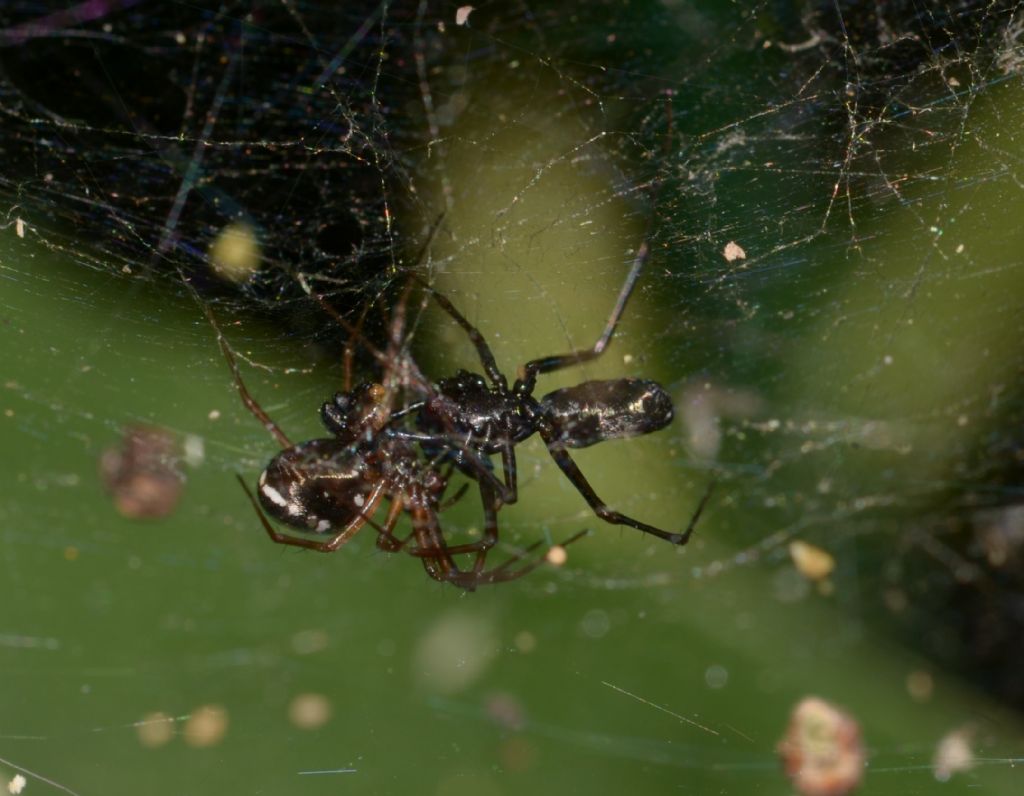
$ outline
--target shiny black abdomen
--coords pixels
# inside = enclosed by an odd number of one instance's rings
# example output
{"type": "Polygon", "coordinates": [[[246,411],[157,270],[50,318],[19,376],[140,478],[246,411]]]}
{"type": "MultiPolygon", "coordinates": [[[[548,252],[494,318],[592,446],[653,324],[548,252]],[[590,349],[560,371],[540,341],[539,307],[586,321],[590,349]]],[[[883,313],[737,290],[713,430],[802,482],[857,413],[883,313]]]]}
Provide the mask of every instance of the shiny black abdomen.
{"type": "Polygon", "coordinates": [[[633,437],[659,430],[669,424],[673,417],[673,404],[667,392],[656,382],[649,380],[622,378],[611,380],[585,382],[575,386],[553,391],[540,400],[541,411],[551,430],[552,441],[564,448],[583,448],[606,440],[633,437]]]}

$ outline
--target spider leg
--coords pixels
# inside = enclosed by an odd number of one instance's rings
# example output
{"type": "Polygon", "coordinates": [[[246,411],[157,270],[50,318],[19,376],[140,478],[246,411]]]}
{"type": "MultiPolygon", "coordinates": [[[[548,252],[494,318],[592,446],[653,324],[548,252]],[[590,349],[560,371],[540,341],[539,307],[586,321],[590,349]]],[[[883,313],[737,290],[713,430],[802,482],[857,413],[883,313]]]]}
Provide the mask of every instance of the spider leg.
{"type": "MultiPolygon", "coordinates": [[[[508,567],[523,559],[542,543],[538,541],[517,555],[510,558],[493,569],[489,574],[498,575],[501,580],[508,580],[520,577],[531,572],[547,560],[547,555],[541,556],[520,569],[508,571],[508,567]]],[[[589,530],[585,529],[573,535],[563,542],[557,545],[563,548],[590,534],[589,530]]]]}
{"type": "MultiPolygon", "coordinates": [[[[479,482],[482,487],[485,482],[496,492],[495,497],[498,501],[498,506],[517,503],[517,474],[514,447],[511,443],[506,444],[501,453],[505,480],[504,484],[495,474],[488,456],[470,447],[460,439],[455,445],[462,457],[462,470],[479,482]]],[[[443,438],[449,444],[453,443],[450,438],[443,438]]]]}
{"type": "Polygon", "coordinates": [[[483,368],[495,387],[504,392],[508,389],[507,380],[498,367],[495,359],[484,337],[452,304],[449,299],[425,283],[421,283],[426,290],[432,295],[435,300],[463,329],[467,334],[475,347],[483,368]]]}
{"type": "Polygon", "coordinates": [[[557,445],[552,435],[542,430],[542,436],[554,461],[584,498],[597,516],[608,523],[626,525],[665,540],[676,545],[686,545],[710,497],[714,482],[708,487],[688,525],[682,533],[670,532],[641,522],[611,509],[601,500],[566,450],[557,445]]]}
{"type": "MultiPolygon", "coordinates": [[[[512,567],[527,558],[543,543],[538,541],[530,545],[491,570],[484,569],[487,552],[497,543],[497,512],[499,508],[496,496],[481,485],[481,495],[485,511],[485,527],[484,537],[480,542],[464,545],[446,545],[435,513],[430,509],[419,508],[411,510],[417,546],[407,552],[420,558],[428,575],[436,580],[453,584],[467,591],[474,591],[478,586],[510,581],[530,573],[547,561],[547,554],[538,556],[517,568],[512,567]],[[477,552],[477,558],[471,571],[461,571],[452,558],[453,554],[477,552]]],[[[560,544],[565,547],[589,534],[589,530],[582,530],[560,544]]]]}
{"type": "Polygon", "coordinates": [[[498,537],[497,511],[501,504],[491,488],[490,484],[484,481],[479,481],[479,487],[484,513],[484,529],[482,539],[477,543],[479,546],[473,564],[473,574],[478,576],[483,572],[489,550],[497,543],[498,537]]]}
{"type": "Polygon", "coordinates": [[[441,533],[436,512],[431,508],[420,506],[410,509],[413,526],[413,534],[417,542],[414,554],[421,558],[425,571],[431,578],[443,582],[453,582],[453,577],[462,574],[453,560],[441,533]]]}
{"type": "MultiPolygon", "coordinates": [[[[253,506],[264,528],[270,537],[275,543],[315,550],[319,552],[334,552],[352,537],[366,522],[365,518],[361,516],[347,525],[338,533],[326,541],[320,541],[287,535],[275,530],[260,507],[257,500],[241,476],[236,476],[239,482],[253,506]]],[[[370,505],[374,505],[371,498],[370,505]]]]}
{"type": "Polygon", "coordinates": [[[383,527],[371,521],[367,520],[375,529],[378,533],[377,544],[378,549],[387,552],[397,552],[407,543],[408,539],[400,539],[393,534],[394,529],[401,515],[404,505],[399,496],[393,496],[383,527]]]}
{"type": "Polygon", "coordinates": [[[294,445],[284,432],[269,416],[249,392],[241,375],[235,355],[222,332],[211,309],[208,304],[202,303],[191,284],[186,282],[214,330],[222,353],[228,364],[233,376],[234,383],[243,403],[246,407],[278,442],[282,448],[289,448],[294,445]]]}
{"type": "Polygon", "coordinates": [[[516,503],[518,498],[517,485],[517,464],[513,442],[506,442],[501,452],[502,461],[505,481],[505,490],[501,498],[503,504],[511,504],[516,503]]]}
{"type": "Polygon", "coordinates": [[[418,412],[426,405],[426,401],[421,400],[406,404],[400,409],[390,412],[389,421],[392,422],[418,412]]]}
{"type": "Polygon", "coordinates": [[[448,545],[443,536],[434,509],[422,508],[411,511],[417,543],[417,547],[407,550],[411,555],[421,558],[426,572],[434,579],[453,583],[471,591],[475,588],[476,581],[482,576],[488,551],[496,544],[498,536],[497,511],[500,505],[494,493],[484,482],[480,482],[481,498],[485,515],[485,527],[482,539],[477,542],[458,545],[448,545]],[[454,561],[452,555],[476,553],[472,572],[463,572],[454,561]]]}
{"type": "MultiPolygon", "coordinates": [[[[362,334],[359,326],[350,322],[321,294],[314,291],[304,276],[299,275],[298,280],[301,286],[313,299],[317,301],[325,312],[349,333],[352,339],[360,339],[362,347],[376,360],[384,372],[389,372],[396,369],[396,361],[395,356],[385,352],[371,342],[362,334]]],[[[419,369],[415,362],[410,357],[403,357],[400,368],[408,383],[425,394],[433,393],[432,385],[419,369]]]]}
{"type": "MultiPolygon", "coordinates": [[[[425,285],[422,279],[413,273],[407,283],[392,319],[389,347],[387,353],[371,343],[361,332],[363,316],[356,325],[347,320],[322,293],[314,289],[305,275],[300,273],[296,278],[304,292],[318,302],[323,310],[350,334],[349,348],[352,340],[361,340],[363,347],[378,363],[384,372],[389,373],[396,369],[396,355],[404,346],[400,340],[405,321],[405,305],[414,281],[425,285]]],[[[432,384],[422,373],[414,361],[409,356],[402,356],[400,369],[403,378],[400,383],[412,385],[425,394],[431,394],[433,390],[432,384]]],[[[445,214],[441,213],[429,228],[425,241],[416,258],[414,268],[422,268],[428,263],[432,245],[438,234],[445,214]]],[[[370,307],[368,303],[362,316],[370,307]]]]}
{"type": "Polygon", "coordinates": [[[611,340],[644,265],[649,255],[649,246],[646,239],[636,252],[630,271],[620,291],[615,304],[602,333],[591,348],[578,350],[569,353],[549,356],[529,361],[523,368],[513,388],[513,392],[520,395],[528,395],[532,394],[537,376],[567,367],[596,359],[604,352],[611,340]]]}
{"type": "Polygon", "coordinates": [[[352,381],[352,369],[354,358],[354,348],[353,343],[354,339],[362,337],[362,328],[369,310],[370,305],[368,301],[359,316],[352,332],[344,344],[343,359],[344,376],[343,387],[345,392],[351,391],[353,386],[352,381]]]}
{"type": "Polygon", "coordinates": [[[485,480],[490,483],[497,492],[497,496],[502,504],[511,504],[517,502],[516,469],[515,458],[511,443],[508,447],[508,459],[504,449],[502,453],[506,484],[495,475],[489,459],[462,440],[449,435],[414,431],[398,428],[392,428],[387,432],[396,438],[415,442],[421,445],[431,445],[443,448],[454,448],[462,457],[460,468],[468,475],[478,481],[485,480]]]}
{"type": "MultiPolygon", "coordinates": [[[[493,491],[489,490],[483,482],[479,482],[481,497],[485,515],[484,533],[479,541],[455,545],[450,545],[444,540],[439,528],[431,547],[416,546],[407,550],[408,554],[418,557],[434,558],[440,550],[449,555],[476,553],[478,557],[475,567],[482,568],[486,554],[497,542],[498,530],[496,514],[500,505],[493,491]]],[[[465,483],[454,498],[460,498],[469,486],[465,483]]],[[[447,508],[448,501],[437,510],[447,508]]]]}
{"type": "MultiPolygon", "coordinates": [[[[452,583],[472,591],[478,585],[488,585],[511,581],[527,575],[548,561],[546,553],[535,558],[517,569],[509,568],[526,558],[543,543],[539,541],[532,544],[493,569],[477,573],[458,573],[451,579],[452,583]]],[[[579,532],[560,544],[563,548],[588,535],[589,531],[585,529],[579,532]]]]}
{"type": "MultiPolygon", "coordinates": [[[[405,505],[400,497],[393,497],[390,509],[382,527],[368,518],[367,520],[377,531],[379,535],[377,545],[380,550],[387,552],[397,552],[403,549],[413,537],[412,534],[403,540],[394,535],[393,531],[399,520],[405,505]]],[[[443,511],[458,502],[464,495],[468,488],[469,484],[463,484],[455,494],[439,505],[437,512],[443,511]]],[[[411,555],[419,557],[423,556],[434,557],[436,552],[432,550],[420,552],[417,548],[413,547],[406,551],[411,555]]]]}
{"type": "Polygon", "coordinates": [[[454,505],[463,497],[468,489],[469,485],[468,483],[463,483],[454,495],[446,500],[438,506],[437,511],[440,513],[454,505]]]}

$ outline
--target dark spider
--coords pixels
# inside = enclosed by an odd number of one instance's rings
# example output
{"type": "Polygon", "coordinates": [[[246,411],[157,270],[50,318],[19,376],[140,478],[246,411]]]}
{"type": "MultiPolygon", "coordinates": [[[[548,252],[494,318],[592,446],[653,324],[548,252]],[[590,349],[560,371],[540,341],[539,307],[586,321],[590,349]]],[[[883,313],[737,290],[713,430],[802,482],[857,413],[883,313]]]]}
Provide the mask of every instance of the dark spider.
{"type": "MultiPolygon", "coordinates": [[[[538,567],[546,558],[537,556],[516,567],[539,546],[539,542],[489,570],[485,568],[487,552],[497,541],[497,510],[501,503],[494,495],[491,475],[478,478],[484,513],[484,531],[480,541],[458,545],[447,544],[438,521],[438,513],[462,496],[466,486],[447,502],[442,502],[452,467],[438,468],[439,462],[426,460],[415,443],[392,430],[391,389],[380,383],[364,383],[335,397],[321,407],[321,419],[334,436],[293,444],[247,390],[234,357],[210,310],[206,308],[244,404],[284,448],[268,465],[258,480],[258,501],[240,476],[239,481],[273,542],[326,552],[335,551],[367,523],[378,531],[377,547],[388,552],[403,550],[421,559],[426,572],[433,578],[471,590],[480,585],[516,579],[538,567]],[[410,514],[416,546],[408,546],[409,539],[400,539],[392,533],[403,511],[410,514]],[[318,535],[331,534],[328,540],[291,536],[276,530],[265,515],[292,527],[318,535]],[[452,555],[476,553],[471,571],[460,570],[452,555]],[[385,498],[391,502],[383,526],[372,519],[385,498]]],[[[417,380],[416,366],[400,351],[405,301],[403,296],[392,323],[391,344],[387,353],[370,350],[393,371],[406,370],[406,379],[417,380]]],[[[346,354],[346,384],[350,378],[351,358],[346,354]]],[[[570,544],[585,535],[581,532],[562,544],[570,544]]]]}
{"type": "Polygon", "coordinates": [[[587,447],[607,440],[634,437],[662,429],[673,420],[673,403],[665,390],[655,381],[629,378],[587,382],[550,392],[538,400],[533,397],[537,376],[596,359],[607,349],[648,254],[647,242],[642,243],[602,333],[591,348],[531,360],[522,367],[511,389],[481,333],[442,295],[425,286],[441,307],[464,329],[474,345],[490,384],[480,375],[463,370],[438,382],[432,395],[404,410],[418,410],[415,432],[395,432],[419,442],[427,454],[449,462],[474,479],[481,480],[481,460],[489,473],[489,455],[501,453],[505,483],[491,477],[498,500],[509,505],[518,499],[515,445],[538,432],[555,462],[588,503],[597,516],[608,523],[627,525],[678,545],[686,544],[712,492],[709,486],[684,532],[670,532],[641,522],[609,508],[594,491],[566,449],[587,447]]]}

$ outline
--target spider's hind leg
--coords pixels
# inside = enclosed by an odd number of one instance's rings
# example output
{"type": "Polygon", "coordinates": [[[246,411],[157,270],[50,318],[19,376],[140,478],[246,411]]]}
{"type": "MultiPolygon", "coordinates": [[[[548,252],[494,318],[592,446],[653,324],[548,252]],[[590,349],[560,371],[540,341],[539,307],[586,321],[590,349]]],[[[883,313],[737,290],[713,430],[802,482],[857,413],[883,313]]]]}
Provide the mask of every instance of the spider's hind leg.
{"type": "Polygon", "coordinates": [[[680,546],[687,544],[698,521],[701,516],[710,497],[714,486],[714,481],[709,485],[687,527],[683,532],[670,532],[639,521],[609,508],[595,492],[585,477],[566,450],[556,444],[550,436],[542,433],[549,452],[557,465],[580,493],[597,516],[610,524],[626,525],[680,546]]]}

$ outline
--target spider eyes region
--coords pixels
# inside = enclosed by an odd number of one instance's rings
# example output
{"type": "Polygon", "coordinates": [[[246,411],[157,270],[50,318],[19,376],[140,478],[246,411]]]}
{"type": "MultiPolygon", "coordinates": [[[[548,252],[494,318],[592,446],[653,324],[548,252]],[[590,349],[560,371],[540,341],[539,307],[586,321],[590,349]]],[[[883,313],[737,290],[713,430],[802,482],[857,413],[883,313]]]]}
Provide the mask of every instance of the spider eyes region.
{"type": "Polygon", "coordinates": [[[326,428],[341,440],[355,441],[361,436],[368,436],[382,429],[389,420],[389,410],[385,403],[387,392],[383,385],[376,383],[362,383],[352,391],[336,393],[333,399],[324,403],[320,411],[321,419],[326,428]]]}

